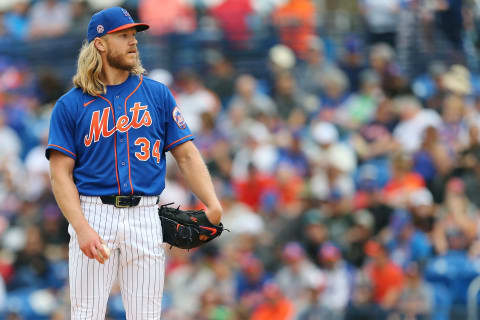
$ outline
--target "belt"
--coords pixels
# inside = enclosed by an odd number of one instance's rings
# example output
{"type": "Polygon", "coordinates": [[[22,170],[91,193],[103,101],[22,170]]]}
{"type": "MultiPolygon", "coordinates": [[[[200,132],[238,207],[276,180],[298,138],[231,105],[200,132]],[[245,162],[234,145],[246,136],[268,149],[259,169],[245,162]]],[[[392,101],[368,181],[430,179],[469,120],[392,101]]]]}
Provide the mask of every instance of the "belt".
{"type": "Polygon", "coordinates": [[[141,196],[131,195],[126,196],[118,195],[114,195],[110,196],[100,196],[102,203],[105,204],[113,205],[118,208],[124,208],[137,206],[139,204],[142,197],[141,196]]]}

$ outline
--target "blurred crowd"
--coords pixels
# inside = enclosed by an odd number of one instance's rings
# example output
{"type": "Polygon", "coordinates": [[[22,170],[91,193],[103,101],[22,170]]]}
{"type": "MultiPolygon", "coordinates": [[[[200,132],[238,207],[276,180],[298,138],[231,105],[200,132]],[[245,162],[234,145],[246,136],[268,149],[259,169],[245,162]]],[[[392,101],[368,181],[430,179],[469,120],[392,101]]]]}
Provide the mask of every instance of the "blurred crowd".
{"type": "MultiPolygon", "coordinates": [[[[0,44],[7,39],[28,42],[65,36],[83,37],[92,12],[110,5],[124,5],[140,20],[151,25],[147,37],[160,37],[171,34],[193,34],[199,30],[214,30],[229,46],[208,47],[203,65],[179,70],[176,66],[152,68],[147,75],[170,86],[211,173],[224,209],[223,224],[230,230],[214,242],[191,252],[168,247],[162,320],[204,320],[251,319],[258,320],[467,319],[467,305],[478,305],[475,280],[480,274],[480,82],[478,61],[480,2],[472,0],[259,0],[0,0],[0,44]],[[253,51],[262,32],[275,35],[268,49],[262,72],[240,65],[232,52],[253,51]]],[[[55,102],[71,85],[52,72],[36,73],[30,63],[8,54],[0,56],[0,309],[0,319],[68,319],[68,226],[56,204],[50,189],[48,162],[44,156],[50,113],[55,102]]],[[[202,206],[190,192],[170,157],[165,190],[160,201],[194,208],[202,206]]],[[[114,288],[109,304],[108,319],[125,318],[118,286],[114,288]]]]}

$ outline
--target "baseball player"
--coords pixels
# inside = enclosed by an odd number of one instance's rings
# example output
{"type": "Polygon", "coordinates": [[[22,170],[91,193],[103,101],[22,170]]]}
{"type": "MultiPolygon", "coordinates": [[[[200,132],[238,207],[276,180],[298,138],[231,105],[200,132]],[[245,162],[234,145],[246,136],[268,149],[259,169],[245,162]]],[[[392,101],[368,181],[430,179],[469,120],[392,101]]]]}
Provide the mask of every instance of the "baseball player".
{"type": "Polygon", "coordinates": [[[144,77],[137,47],[136,33],[147,29],[148,25],[134,22],[126,9],[113,7],[94,14],[88,26],[87,39],[80,51],[77,72],[73,79],[75,87],[57,101],[52,114],[46,155],[50,162],[52,188],[57,202],[69,224],[69,275],[72,319],[105,319],[107,302],[113,282],[118,278],[127,319],[160,319],[164,274],[165,255],[162,245],[162,230],[158,212],[158,197],[164,188],[165,168],[165,152],[171,151],[181,172],[195,195],[205,204],[208,220],[214,224],[220,223],[222,209],[214,191],[210,176],[200,154],[192,142],[193,137],[170,91],[163,84],[144,77]]]}

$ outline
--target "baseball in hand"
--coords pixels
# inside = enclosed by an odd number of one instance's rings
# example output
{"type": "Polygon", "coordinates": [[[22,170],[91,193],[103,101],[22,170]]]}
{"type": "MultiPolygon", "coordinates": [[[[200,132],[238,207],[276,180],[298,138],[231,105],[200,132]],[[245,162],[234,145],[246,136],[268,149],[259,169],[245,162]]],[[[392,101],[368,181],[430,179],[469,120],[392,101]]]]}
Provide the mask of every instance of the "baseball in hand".
{"type": "Polygon", "coordinates": [[[110,251],[108,247],[104,244],[102,244],[104,251],[105,249],[106,255],[105,260],[109,259],[110,255],[110,251]]]}

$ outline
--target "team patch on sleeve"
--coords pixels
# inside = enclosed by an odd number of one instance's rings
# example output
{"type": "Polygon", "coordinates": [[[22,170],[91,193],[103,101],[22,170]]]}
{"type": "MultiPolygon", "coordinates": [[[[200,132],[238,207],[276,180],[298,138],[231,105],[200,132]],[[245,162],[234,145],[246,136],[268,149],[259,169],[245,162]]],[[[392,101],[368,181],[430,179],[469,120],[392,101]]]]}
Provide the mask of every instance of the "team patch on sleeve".
{"type": "Polygon", "coordinates": [[[173,110],[172,115],[174,120],[178,126],[179,128],[184,129],[186,128],[186,124],[185,120],[182,115],[179,108],[176,106],[173,110]]]}

